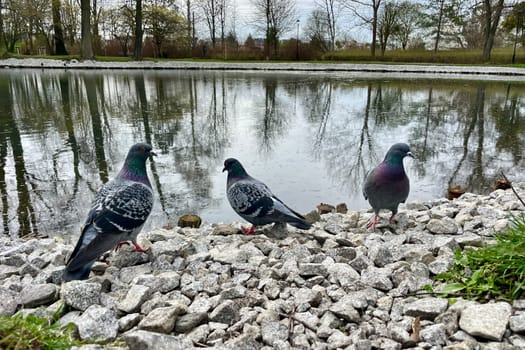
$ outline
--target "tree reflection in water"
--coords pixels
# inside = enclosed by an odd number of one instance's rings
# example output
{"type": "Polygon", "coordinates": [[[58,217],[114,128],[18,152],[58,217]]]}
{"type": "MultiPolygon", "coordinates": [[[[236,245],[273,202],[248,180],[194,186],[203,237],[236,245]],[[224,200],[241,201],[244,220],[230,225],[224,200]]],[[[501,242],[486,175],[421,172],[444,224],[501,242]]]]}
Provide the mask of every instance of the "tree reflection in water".
{"type": "Polygon", "coordinates": [[[320,202],[346,202],[351,209],[368,208],[361,194],[361,184],[367,170],[380,161],[391,144],[402,141],[410,144],[417,159],[406,164],[413,187],[409,200],[434,198],[443,195],[448,185],[459,185],[473,192],[488,192],[498,171],[502,170],[514,181],[524,180],[525,112],[525,86],[519,83],[478,81],[369,79],[331,74],[315,74],[154,71],[63,71],[12,70],[0,72],[0,165],[1,227],[4,234],[21,235],[47,233],[76,235],[97,189],[119,169],[130,144],[140,141],[151,143],[160,155],[150,164],[150,176],[157,195],[155,207],[147,228],[176,223],[178,216],[184,213],[197,213],[210,222],[239,220],[224,198],[225,176],[221,172],[223,159],[231,156],[241,159],[253,175],[264,180],[290,205],[304,212],[311,210],[320,202]]]}

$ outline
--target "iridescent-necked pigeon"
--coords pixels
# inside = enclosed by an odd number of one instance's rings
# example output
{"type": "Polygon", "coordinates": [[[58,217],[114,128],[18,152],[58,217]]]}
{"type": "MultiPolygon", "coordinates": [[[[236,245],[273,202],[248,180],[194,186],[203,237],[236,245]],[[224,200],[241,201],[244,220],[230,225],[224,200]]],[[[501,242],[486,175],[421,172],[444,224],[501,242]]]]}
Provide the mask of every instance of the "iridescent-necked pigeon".
{"type": "Polygon", "coordinates": [[[136,243],[136,238],[152,210],[153,202],[153,192],[146,172],[146,161],[150,156],[155,155],[150,145],[143,143],[139,143],[132,146],[120,171],[117,176],[102,186],[95,198],[82,229],[81,235],[68,261],[63,276],[63,281],[80,280],[87,279],[94,263],[103,253],[113,248],[117,249],[128,241],[132,241],[136,251],[146,251],[136,243]]]}
{"type": "Polygon", "coordinates": [[[374,230],[378,221],[379,211],[382,209],[392,210],[392,214],[389,221],[393,222],[400,203],[404,203],[408,196],[409,192],[409,180],[405,172],[403,164],[403,159],[407,156],[414,158],[408,145],[404,143],[396,143],[390,148],[382,162],[374,169],[369,172],[366,177],[363,188],[364,197],[368,200],[374,211],[374,216],[367,227],[372,227],[374,230]]]}

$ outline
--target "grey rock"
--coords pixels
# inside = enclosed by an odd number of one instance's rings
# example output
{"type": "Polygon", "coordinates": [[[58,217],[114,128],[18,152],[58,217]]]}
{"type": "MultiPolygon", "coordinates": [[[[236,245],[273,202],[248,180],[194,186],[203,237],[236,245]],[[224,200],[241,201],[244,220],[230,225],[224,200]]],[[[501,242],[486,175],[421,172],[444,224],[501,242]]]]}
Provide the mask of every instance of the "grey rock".
{"type": "Polygon", "coordinates": [[[116,338],[118,330],[118,323],[114,312],[113,311],[99,305],[92,305],[85,310],[82,314],[75,322],[78,328],[78,331],[81,339],[94,341],[101,338],[110,341],[116,338]]]}
{"type": "Polygon", "coordinates": [[[152,255],[157,256],[163,255],[180,256],[185,256],[190,255],[187,253],[194,253],[193,248],[190,242],[181,236],[176,236],[166,240],[153,243],[151,247],[151,251],[152,255]]]}
{"type": "Polygon", "coordinates": [[[230,288],[224,289],[220,294],[222,299],[233,299],[242,298],[246,296],[246,294],[247,288],[241,285],[237,285],[230,288]]]}
{"type": "Polygon", "coordinates": [[[327,310],[322,316],[319,323],[319,326],[316,332],[318,337],[323,338],[328,338],[332,334],[333,330],[341,326],[341,320],[335,315],[331,312],[327,310]]]}
{"type": "Polygon", "coordinates": [[[84,311],[92,305],[99,304],[100,302],[101,285],[97,283],[93,283],[82,281],[72,281],[66,283],[62,286],[61,293],[61,297],[64,301],[66,305],[70,306],[75,309],[79,310],[84,311]]]}
{"type": "Polygon", "coordinates": [[[239,318],[239,309],[235,302],[231,300],[226,300],[218,305],[209,315],[209,319],[214,322],[224,323],[230,325],[236,322],[239,318]]]}
{"type": "Polygon", "coordinates": [[[154,291],[158,291],[162,293],[167,293],[175,289],[179,286],[180,282],[180,276],[178,272],[172,271],[167,271],[161,273],[157,275],[147,275],[137,276],[132,282],[132,284],[136,284],[146,286],[150,288],[154,291]]]}
{"type": "Polygon", "coordinates": [[[405,328],[395,325],[389,325],[388,330],[389,328],[389,333],[392,339],[397,342],[402,344],[405,347],[414,346],[415,342],[411,337],[409,333],[405,328]]]}
{"type": "Polygon", "coordinates": [[[432,320],[438,315],[443,312],[447,309],[448,303],[447,299],[439,298],[434,298],[431,297],[419,299],[411,303],[406,304],[404,308],[404,314],[410,316],[416,317],[420,317],[423,319],[432,320]]]}
{"type": "Polygon", "coordinates": [[[130,350],[138,350],[151,349],[160,350],[193,349],[193,344],[189,338],[178,336],[174,336],[141,330],[132,330],[122,335],[122,338],[126,343],[130,350]]]}
{"type": "Polygon", "coordinates": [[[207,337],[210,332],[210,328],[208,324],[205,324],[198,326],[186,334],[187,338],[188,338],[195,344],[201,344],[205,343],[207,337]]]}
{"type": "Polygon", "coordinates": [[[427,223],[426,227],[431,233],[436,234],[458,234],[459,230],[458,225],[455,220],[449,217],[445,217],[441,219],[432,219],[427,223]]]}
{"type": "Polygon", "coordinates": [[[298,312],[294,313],[294,320],[301,322],[301,323],[309,329],[315,331],[319,322],[319,318],[315,315],[310,312],[306,311],[308,312],[298,312]]]}
{"type": "Polygon", "coordinates": [[[327,341],[328,347],[331,349],[337,349],[346,347],[350,345],[351,343],[351,337],[348,336],[341,332],[342,331],[335,329],[332,333],[328,338],[327,341]]]}
{"type": "Polygon", "coordinates": [[[319,276],[326,277],[328,274],[327,268],[323,264],[315,263],[302,263],[298,265],[299,269],[299,275],[303,277],[308,277],[319,276]]]}
{"type": "Polygon", "coordinates": [[[355,259],[350,262],[350,266],[357,271],[360,272],[367,269],[368,267],[372,265],[372,263],[368,258],[367,256],[363,255],[358,255],[355,259]]]}
{"type": "Polygon", "coordinates": [[[391,339],[385,337],[381,337],[371,341],[372,347],[373,349],[390,350],[398,350],[402,349],[402,344],[399,343],[391,339]]]}
{"type": "Polygon", "coordinates": [[[525,313],[520,313],[510,317],[509,322],[509,328],[514,332],[521,333],[525,332],[525,313]]]}
{"type": "Polygon", "coordinates": [[[166,334],[170,333],[173,329],[176,321],[176,317],[181,314],[185,312],[184,308],[180,306],[170,306],[168,307],[160,307],[153,310],[138,324],[138,328],[144,330],[166,334]]]}
{"type": "Polygon", "coordinates": [[[202,324],[208,320],[208,314],[205,312],[200,312],[198,313],[189,313],[181,316],[177,318],[175,325],[175,329],[174,329],[176,333],[185,333],[202,324]]]}
{"type": "Polygon", "coordinates": [[[262,323],[261,328],[261,333],[263,342],[268,345],[273,346],[279,340],[284,341],[288,339],[288,327],[281,322],[273,321],[267,321],[262,323]]]}
{"type": "Polygon", "coordinates": [[[301,288],[293,291],[292,294],[294,298],[296,305],[307,304],[314,307],[319,305],[322,299],[322,294],[320,290],[315,288],[301,288]]]}
{"type": "Polygon", "coordinates": [[[381,268],[369,267],[365,270],[361,272],[361,282],[366,285],[376,288],[382,291],[388,291],[393,288],[393,284],[390,278],[392,274],[391,270],[387,268],[381,268]]]}
{"type": "Polygon", "coordinates": [[[373,245],[369,250],[368,256],[371,261],[377,266],[379,267],[383,267],[390,263],[394,262],[394,258],[392,254],[391,249],[383,245],[373,245]]]}
{"type": "Polygon", "coordinates": [[[437,316],[434,320],[435,323],[440,323],[444,325],[447,331],[447,335],[451,336],[452,335],[457,332],[458,328],[458,312],[454,312],[449,310],[437,316]]]}
{"type": "Polygon", "coordinates": [[[491,340],[501,341],[507,327],[511,314],[511,305],[505,302],[496,302],[498,303],[484,304],[477,304],[468,306],[462,311],[459,322],[460,328],[472,336],[480,337],[491,340]]]}
{"type": "Polygon", "coordinates": [[[132,313],[134,314],[129,314],[122,317],[118,320],[118,329],[120,333],[125,332],[136,326],[143,318],[143,315],[142,315],[138,313],[132,313]]]}
{"type": "Polygon", "coordinates": [[[134,279],[139,276],[149,274],[152,272],[152,265],[151,263],[148,263],[144,264],[140,264],[142,265],[124,267],[119,270],[119,280],[124,283],[129,284],[134,279]]]}
{"type": "Polygon", "coordinates": [[[17,292],[0,286],[0,315],[10,316],[15,313],[20,300],[19,296],[17,292]]]}
{"type": "Polygon", "coordinates": [[[143,303],[147,300],[151,293],[151,291],[149,287],[141,285],[132,285],[128,292],[126,296],[121,302],[118,306],[119,310],[123,311],[127,313],[133,313],[138,311],[143,303]]]}
{"type": "Polygon", "coordinates": [[[423,328],[420,332],[420,339],[431,344],[434,346],[441,346],[446,344],[447,338],[446,329],[445,325],[441,324],[436,324],[423,328]]]}
{"type": "Polygon", "coordinates": [[[25,287],[21,292],[20,299],[21,304],[25,307],[29,308],[38,306],[43,305],[47,305],[52,303],[58,299],[58,294],[56,286],[53,284],[41,284],[37,285],[29,285],[25,287]]]}
{"type": "Polygon", "coordinates": [[[150,260],[148,254],[141,252],[136,252],[132,246],[122,246],[111,259],[111,265],[120,268],[127,267],[146,263],[150,260]]]}
{"type": "Polygon", "coordinates": [[[356,323],[360,321],[361,317],[359,313],[353,306],[354,299],[349,296],[345,296],[338,301],[330,306],[329,309],[332,313],[339,317],[340,317],[349,322],[356,322],[356,323]]]}
{"type": "Polygon", "coordinates": [[[361,277],[357,271],[353,268],[347,264],[343,263],[335,263],[328,266],[328,270],[329,278],[341,286],[347,286],[352,284],[359,280],[361,277]]]}

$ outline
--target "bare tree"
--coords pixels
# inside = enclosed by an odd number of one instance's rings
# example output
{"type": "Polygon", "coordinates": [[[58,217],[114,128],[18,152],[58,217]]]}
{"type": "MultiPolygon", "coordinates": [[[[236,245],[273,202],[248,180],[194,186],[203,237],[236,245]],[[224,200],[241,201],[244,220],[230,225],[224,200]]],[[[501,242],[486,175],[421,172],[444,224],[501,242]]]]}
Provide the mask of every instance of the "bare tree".
{"type": "Polygon", "coordinates": [[[94,57],[92,45],[91,20],[91,15],[90,0],[81,0],[81,58],[87,60],[93,59],[94,57]]]}
{"type": "Polygon", "coordinates": [[[323,52],[330,51],[330,44],[329,40],[326,35],[328,31],[326,18],[324,12],[319,9],[315,9],[310,15],[307,21],[305,31],[306,35],[310,41],[310,45],[323,52]]]}
{"type": "Polygon", "coordinates": [[[336,23],[339,12],[338,0],[316,0],[316,7],[322,12],[325,19],[325,27],[329,43],[329,50],[332,51],[335,49],[336,27],[336,23]]]}
{"type": "Polygon", "coordinates": [[[374,58],[376,54],[377,39],[378,19],[380,5],[382,0],[339,0],[344,7],[348,9],[365,23],[371,25],[372,31],[371,54],[374,58]],[[372,13],[371,17],[367,14],[372,13]]]}
{"type": "Polygon", "coordinates": [[[397,30],[394,34],[396,38],[400,43],[404,51],[406,49],[411,36],[414,32],[419,24],[421,15],[420,4],[414,3],[410,1],[403,1],[398,5],[399,9],[398,13],[397,18],[398,25],[397,30]]]}
{"type": "Polygon", "coordinates": [[[55,48],[54,53],[57,55],[67,55],[67,51],[65,47],[62,27],[62,23],[60,14],[61,2],[60,0],[52,0],[52,14],[53,18],[54,40],[55,48]]]}
{"type": "Polygon", "coordinates": [[[142,0],[136,0],[135,13],[135,28],[134,32],[135,36],[135,41],[134,54],[133,59],[139,61],[137,60],[142,60],[142,47],[143,35],[142,12],[142,0]]]}
{"type": "Polygon", "coordinates": [[[198,0],[198,6],[204,14],[204,18],[210,34],[210,38],[212,43],[212,46],[215,47],[217,41],[216,36],[218,23],[218,19],[220,12],[219,4],[218,4],[220,0],[198,0]]]}
{"type": "Polygon", "coordinates": [[[265,51],[266,57],[271,57],[271,49],[273,49],[273,54],[276,55],[278,51],[279,40],[282,34],[291,29],[294,23],[296,23],[295,2],[292,0],[252,0],[254,7],[254,23],[257,28],[265,33],[265,51]]]}
{"type": "Polygon", "coordinates": [[[378,26],[379,38],[381,49],[381,55],[384,56],[389,39],[391,35],[397,31],[398,22],[397,22],[399,11],[399,6],[393,2],[389,2],[385,4],[380,12],[378,20],[378,26]]]}
{"type": "Polygon", "coordinates": [[[504,0],[483,0],[482,6],[483,14],[484,41],[483,52],[483,57],[484,61],[489,61],[494,42],[494,40],[503,9],[504,5],[504,0]]]}

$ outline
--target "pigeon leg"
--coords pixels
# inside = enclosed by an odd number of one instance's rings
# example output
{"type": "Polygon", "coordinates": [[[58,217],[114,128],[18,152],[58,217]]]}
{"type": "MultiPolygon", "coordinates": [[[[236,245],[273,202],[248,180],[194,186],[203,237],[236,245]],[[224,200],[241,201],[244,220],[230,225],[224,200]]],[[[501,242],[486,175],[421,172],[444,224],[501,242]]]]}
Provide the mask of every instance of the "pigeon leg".
{"type": "Polygon", "coordinates": [[[246,235],[255,234],[255,226],[253,225],[249,228],[248,228],[241,226],[241,228],[246,235]]]}
{"type": "Polygon", "coordinates": [[[123,241],[119,243],[115,246],[114,250],[117,251],[121,248],[122,245],[127,245],[131,244],[127,241],[123,241]]]}
{"type": "Polygon", "coordinates": [[[396,223],[395,217],[394,219],[395,213],[394,215],[393,213],[389,219],[389,223],[393,224],[396,223]]]}
{"type": "Polygon", "coordinates": [[[379,222],[378,220],[378,216],[379,215],[375,214],[372,220],[368,223],[367,228],[372,228],[374,231],[376,226],[379,222]]]}
{"type": "Polygon", "coordinates": [[[135,248],[135,252],[144,252],[144,253],[149,251],[149,248],[147,249],[142,248],[139,244],[133,241],[132,240],[132,244],[133,244],[135,248]]]}

